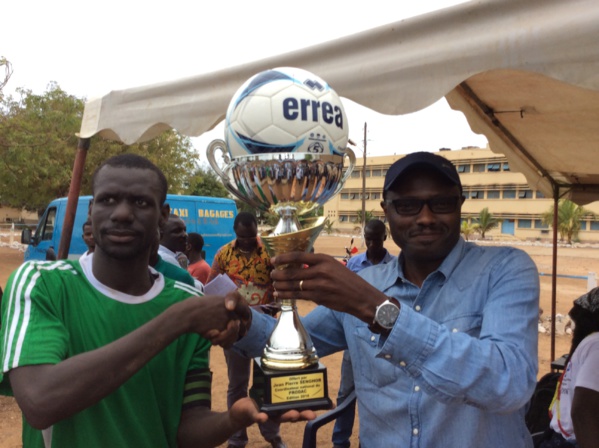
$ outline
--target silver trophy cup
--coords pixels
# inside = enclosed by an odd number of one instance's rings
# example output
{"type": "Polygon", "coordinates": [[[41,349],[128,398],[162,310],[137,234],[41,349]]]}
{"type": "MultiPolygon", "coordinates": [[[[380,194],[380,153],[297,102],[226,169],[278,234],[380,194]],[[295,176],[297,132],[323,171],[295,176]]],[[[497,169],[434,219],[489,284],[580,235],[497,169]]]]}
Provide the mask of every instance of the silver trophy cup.
{"type": "MultiPolygon", "coordinates": [[[[340,191],[355,166],[355,154],[349,147],[343,155],[317,154],[300,152],[288,153],[271,153],[230,158],[224,140],[214,140],[207,148],[207,159],[226,187],[233,195],[256,209],[278,215],[280,219],[273,230],[260,234],[270,257],[293,251],[309,252],[326,221],[325,217],[306,219],[301,216],[320,206],[340,191]],[[222,168],[217,162],[216,155],[220,151],[224,161],[222,168]],[[349,163],[344,172],[344,160],[347,156],[349,163]]],[[[318,357],[310,337],[302,325],[298,315],[295,300],[280,300],[281,310],[275,327],[258,363],[262,368],[286,372],[288,381],[290,372],[311,368],[319,365],[318,357]]],[[[256,368],[254,375],[256,384],[256,368]]]]}

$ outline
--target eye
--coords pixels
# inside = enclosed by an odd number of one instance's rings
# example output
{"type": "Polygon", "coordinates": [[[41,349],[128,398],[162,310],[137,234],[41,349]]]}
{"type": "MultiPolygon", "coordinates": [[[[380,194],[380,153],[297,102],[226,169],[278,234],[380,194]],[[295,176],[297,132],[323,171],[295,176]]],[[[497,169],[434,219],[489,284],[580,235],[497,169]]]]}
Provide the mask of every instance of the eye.
{"type": "Polygon", "coordinates": [[[149,203],[146,199],[141,198],[137,198],[135,201],[135,205],[139,207],[146,207],[150,204],[149,203]]]}

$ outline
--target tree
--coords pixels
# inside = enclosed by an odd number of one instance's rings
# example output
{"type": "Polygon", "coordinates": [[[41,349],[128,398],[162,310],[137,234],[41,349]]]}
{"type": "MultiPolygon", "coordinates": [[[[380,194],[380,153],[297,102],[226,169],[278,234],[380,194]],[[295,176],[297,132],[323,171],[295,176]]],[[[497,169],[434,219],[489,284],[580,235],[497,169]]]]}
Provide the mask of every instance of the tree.
{"type": "Polygon", "coordinates": [[[335,220],[332,221],[327,218],[324,224],[324,232],[328,235],[332,234],[334,230],[334,226],[335,220]]]}
{"type": "Polygon", "coordinates": [[[11,63],[5,57],[1,56],[0,57],[0,67],[4,67],[5,72],[4,77],[0,76],[0,100],[2,97],[2,91],[8,82],[13,72],[11,63]]]}
{"type": "Polygon", "coordinates": [[[219,177],[209,168],[201,166],[197,166],[192,176],[189,177],[187,181],[188,184],[184,192],[191,195],[214,197],[229,198],[230,194],[223,184],[219,177]]]}
{"type": "MultiPolygon", "coordinates": [[[[559,201],[558,206],[558,227],[557,231],[559,232],[561,241],[567,238],[567,243],[571,244],[573,239],[576,239],[581,228],[581,220],[585,217],[589,216],[594,218],[595,214],[581,206],[579,206],[568,199],[559,201]]],[[[554,213],[554,208],[552,205],[542,216],[542,220],[543,224],[553,227],[554,213]]]]}
{"type": "Polygon", "coordinates": [[[466,241],[468,241],[471,236],[476,232],[478,231],[478,225],[469,223],[468,221],[464,219],[461,224],[461,228],[460,230],[466,241]]]}
{"type": "Polygon", "coordinates": [[[366,211],[364,213],[364,219],[362,219],[362,210],[358,210],[357,213],[358,219],[357,217],[357,222],[361,223],[364,222],[365,224],[375,218],[374,214],[374,210],[366,211]]]}
{"type": "MultiPolygon", "coordinates": [[[[0,204],[30,210],[43,210],[49,201],[68,194],[78,139],[76,135],[80,127],[84,104],[84,100],[68,94],[52,82],[44,94],[37,95],[26,89],[17,89],[20,98],[15,99],[11,96],[0,97],[0,204]]],[[[129,146],[93,136],[86,162],[81,189],[82,194],[91,194],[91,175],[101,162],[111,156],[126,152],[132,152],[145,156],[162,169],[167,179],[170,193],[182,193],[189,174],[193,171],[195,156],[190,140],[174,131],[169,131],[150,141],[129,146]]]]}
{"type": "Polygon", "coordinates": [[[475,222],[476,226],[476,231],[480,233],[483,240],[485,237],[485,233],[497,227],[498,227],[500,220],[496,219],[489,211],[487,207],[481,210],[475,222]]]}

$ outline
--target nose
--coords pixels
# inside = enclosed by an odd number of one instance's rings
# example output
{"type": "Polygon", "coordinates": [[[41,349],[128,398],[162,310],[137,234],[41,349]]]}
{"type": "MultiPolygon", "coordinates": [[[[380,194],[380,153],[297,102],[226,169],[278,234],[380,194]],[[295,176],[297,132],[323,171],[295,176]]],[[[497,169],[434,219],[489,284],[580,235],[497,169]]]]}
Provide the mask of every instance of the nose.
{"type": "Polygon", "coordinates": [[[436,220],[436,216],[435,215],[429,207],[430,206],[426,203],[425,202],[422,209],[417,216],[417,222],[423,224],[424,224],[435,221],[436,220]]]}
{"type": "Polygon", "coordinates": [[[123,220],[132,221],[133,217],[132,209],[128,202],[124,200],[118,202],[113,211],[111,218],[114,220],[123,220]]]}

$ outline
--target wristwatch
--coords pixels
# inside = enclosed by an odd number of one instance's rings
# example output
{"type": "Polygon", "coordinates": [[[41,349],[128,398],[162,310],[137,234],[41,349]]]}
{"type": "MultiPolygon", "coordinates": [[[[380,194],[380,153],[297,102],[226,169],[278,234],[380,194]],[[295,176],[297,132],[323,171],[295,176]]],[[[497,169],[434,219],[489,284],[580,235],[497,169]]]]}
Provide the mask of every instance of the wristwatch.
{"type": "Polygon", "coordinates": [[[390,332],[399,316],[400,309],[398,303],[395,299],[389,298],[376,307],[373,324],[369,325],[369,329],[374,333],[381,334],[386,334],[390,332]]]}

